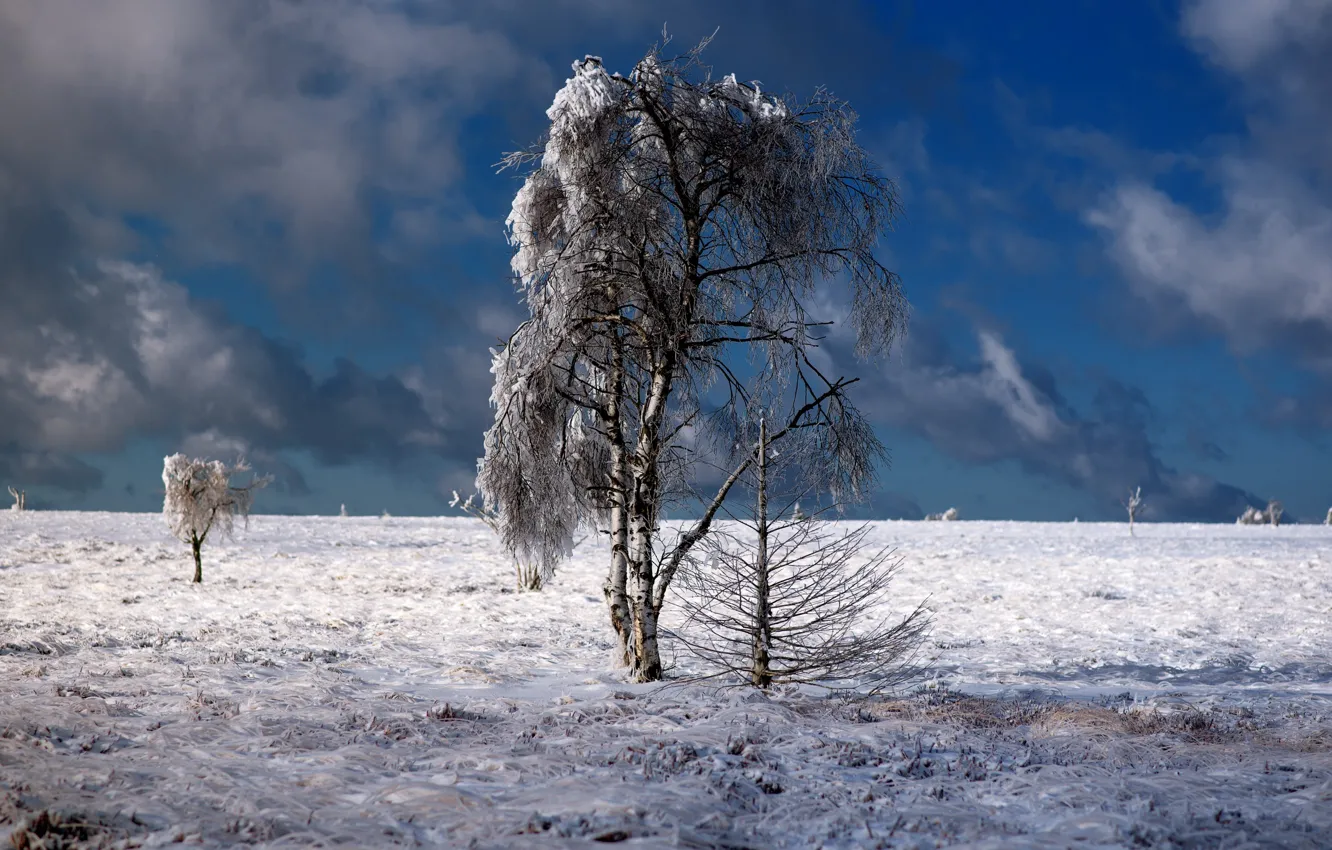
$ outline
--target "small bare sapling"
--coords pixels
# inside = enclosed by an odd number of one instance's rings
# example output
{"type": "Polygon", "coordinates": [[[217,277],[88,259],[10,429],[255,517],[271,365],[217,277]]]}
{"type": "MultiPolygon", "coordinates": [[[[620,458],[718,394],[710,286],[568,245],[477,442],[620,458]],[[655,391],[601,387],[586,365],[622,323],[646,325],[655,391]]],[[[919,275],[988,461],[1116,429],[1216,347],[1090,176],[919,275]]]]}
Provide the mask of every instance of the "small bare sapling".
{"type": "Polygon", "coordinates": [[[843,685],[876,692],[901,681],[913,672],[912,662],[931,619],[922,604],[898,621],[887,613],[889,586],[902,561],[889,549],[867,545],[868,524],[842,531],[818,517],[803,519],[770,517],[766,430],[760,426],[759,454],[751,515],[702,539],[698,555],[690,559],[682,578],[684,623],[674,636],[687,651],[725,674],[738,674],[760,689],[783,683],[803,683],[832,688],[843,685]]]}
{"type": "Polygon", "coordinates": [[[10,508],[11,511],[20,512],[26,510],[26,491],[19,490],[12,486],[8,486],[9,493],[14,500],[14,504],[10,508]]]}

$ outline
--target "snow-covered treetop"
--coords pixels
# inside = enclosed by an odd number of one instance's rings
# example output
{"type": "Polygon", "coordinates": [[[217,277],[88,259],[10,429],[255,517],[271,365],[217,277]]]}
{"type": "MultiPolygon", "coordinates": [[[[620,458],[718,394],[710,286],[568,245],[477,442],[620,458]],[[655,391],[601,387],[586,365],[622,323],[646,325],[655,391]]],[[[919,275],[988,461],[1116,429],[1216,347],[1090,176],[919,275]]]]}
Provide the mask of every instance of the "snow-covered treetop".
{"type": "Polygon", "coordinates": [[[190,543],[196,539],[202,542],[213,528],[217,528],[224,534],[232,533],[234,517],[248,518],[255,490],[267,484],[268,478],[256,478],[244,487],[233,487],[230,482],[232,476],[250,469],[243,459],[231,466],[219,460],[195,459],[179,453],[165,457],[162,476],[165,489],[163,515],[172,534],[183,542],[190,543]]]}
{"type": "MultiPolygon", "coordinates": [[[[598,56],[582,58],[547,110],[550,126],[541,146],[506,157],[505,166],[528,169],[506,220],[512,271],[531,316],[492,357],[494,422],[476,480],[487,508],[495,510],[507,544],[522,557],[543,562],[563,555],[577,525],[605,511],[608,480],[607,421],[620,420],[631,446],[647,422],[667,440],[637,460],[671,477],[678,434],[699,433],[704,396],[716,382],[736,384],[725,352],[737,345],[750,348],[765,392],[733,386],[732,399],[814,398],[827,387],[813,366],[792,382],[801,390],[780,394],[780,385],[805,366],[815,289],[825,278],[842,281],[852,290],[850,321],[860,355],[883,353],[905,323],[906,305],[897,278],[873,253],[897,211],[895,190],[855,140],[855,116],[845,104],[821,91],[804,104],[769,94],[731,74],[714,80],[694,52],[666,61],[654,49],[627,76],[608,72],[598,56]],[[668,385],[651,374],[667,361],[677,364],[668,385]]],[[[856,490],[872,473],[873,433],[837,392],[814,411],[838,436],[808,437],[807,444],[833,457],[824,465],[830,487],[856,490]]],[[[715,420],[737,422],[750,417],[734,411],[715,420]]]]}

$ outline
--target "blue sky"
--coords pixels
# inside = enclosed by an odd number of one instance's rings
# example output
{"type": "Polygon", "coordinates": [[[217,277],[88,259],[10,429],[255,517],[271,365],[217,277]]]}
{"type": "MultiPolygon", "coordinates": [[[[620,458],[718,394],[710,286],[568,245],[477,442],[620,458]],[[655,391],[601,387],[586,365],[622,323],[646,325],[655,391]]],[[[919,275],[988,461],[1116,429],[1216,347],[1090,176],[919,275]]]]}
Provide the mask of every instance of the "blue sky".
{"type": "Polygon", "coordinates": [[[492,3],[254,0],[49,0],[0,10],[0,480],[27,488],[32,506],[151,511],[160,503],[160,457],[177,449],[220,456],[241,451],[278,478],[261,511],[444,514],[451,489],[469,490],[489,414],[488,348],[521,320],[501,226],[519,178],[493,168],[504,152],[533,142],[571,62],[591,52],[626,72],[667,26],[682,46],[718,30],[706,55],[714,69],[800,96],[824,85],[861,114],[861,141],[899,185],[907,214],[882,249],[913,303],[910,333],[887,362],[857,365],[859,398],[894,454],[867,514],[910,517],[956,505],[966,518],[1117,519],[1126,487],[1142,485],[1152,519],[1228,521],[1247,503],[1279,497],[1294,516],[1318,520],[1332,501],[1325,432],[1332,421],[1332,81],[1332,0],[963,3],[782,2],[619,4],[598,0],[492,3]]]}

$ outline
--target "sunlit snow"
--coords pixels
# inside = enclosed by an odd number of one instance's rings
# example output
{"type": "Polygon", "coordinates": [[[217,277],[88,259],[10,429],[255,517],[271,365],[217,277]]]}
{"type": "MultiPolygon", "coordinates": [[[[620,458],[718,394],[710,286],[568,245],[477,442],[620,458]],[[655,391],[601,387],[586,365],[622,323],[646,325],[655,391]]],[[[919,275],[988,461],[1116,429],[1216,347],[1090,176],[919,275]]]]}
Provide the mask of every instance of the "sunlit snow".
{"type": "Polygon", "coordinates": [[[571,847],[614,841],[637,847],[911,847],[1326,846],[1332,833],[1332,528],[1140,525],[1132,538],[1125,524],[879,523],[872,538],[896,545],[906,561],[894,587],[903,612],[927,596],[936,622],[925,651],[931,670],[898,694],[861,703],[684,682],[696,669],[680,658],[667,685],[626,686],[614,666],[601,588],[605,556],[587,540],[544,593],[514,593],[511,565],[481,522],[468,519],[254,517],[247,530],[204,549],[204,585],[192,585],[189,550],[171,539],[160,515],[31,512],[0,514],[0,842],[45,829],[88,846],[204,845],[571,847]]]}

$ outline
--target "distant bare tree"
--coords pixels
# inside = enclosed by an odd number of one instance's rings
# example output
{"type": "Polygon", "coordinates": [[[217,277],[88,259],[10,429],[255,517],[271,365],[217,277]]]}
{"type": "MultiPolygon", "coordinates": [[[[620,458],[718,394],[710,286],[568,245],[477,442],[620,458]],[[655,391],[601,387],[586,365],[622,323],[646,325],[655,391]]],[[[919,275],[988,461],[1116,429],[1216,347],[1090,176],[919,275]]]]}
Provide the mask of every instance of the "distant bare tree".
{"type": "MultiPolygon", "coordinates": [[[[518,591],[539,591],[554,577],[555,565],[552,561],[546,563],[527,561],[515,557],[514,562],[518,591]]],[[[448,506],[458,508],[469,515],[482,521],[498,536],[503,535],[499,519],[495,512],[477,502],[475,494],[469,495],[464,501],[457,491],[453,491],[453,497],[448,506]]]]}
{"type": "Polygon", "coordinates": [[[1141,488],[1140,486],[1129,492],[1128,499],[1122,502],[1127,511],[1131,536],[1134,534],[1134,523],[1137,516],[1144,503],[1141,494],[1141,488]]]}
{"type": "Polygon", "coordinates": [[[686,650],[723,671],[743,675],[755,687],[766,688],[779,683],[827,684],[832,681],[854,680],[857,687],[877,690],[899,681],[911,672],[909,662],[919,647],[930,619],[922,605],[898,622],[885,619],[881,608],[887,600],[889,585],[901,562],[888,548],[867,551],[868,524],[836,535],[822,518],[782,519],[786,510],[773,511],[769,502],[769,475],[766,431],[761,426],[760,447],[753,484],[755,496],[751,517],[736,520],[743,532],[715,531],[704,540],[681,575],[684,626],[674,634],[686,650]]]}
{"type": "Polygon", "coordinates": [[[753,397],[783,390],[791,405],[772,437],[819,432],[804,443],[805,473],[838,498],[856,498],[872,479],[883,446],[845,392],[855,380],[824,374],[814,353],[822,328],[811,307],[824,280],[845,284],[849,297],[848,319],[860,357],[884,354],[906,321],[906,304],[897,277],[875,253],[898,210],[898,193],[857,140],[854,114],[847,104],[820,90],[807,103],[774,96],[731,75],[716,79],[698,57],[701,47],[675,59],[650,50],[629,76],[609,73],[597,57],[582,59],[546,114],[551,122],[541,147],[507,157],[506,165],[528,169],[508,219],[513,269],[530,315],[494,355],[492,401],[495,411],[476,481],[486,507],[496,514],[504,544],[521,557],[550,564],[568,555],[576,530],[594,523],[608,528],[609,562],[604,592],[622,656],[635,681],[654,681],[663,675],[656,626],[670,585],[682,561],[706,535],[729,489],[752,461],[753,397]],[[716,491],[701,495],[702,517],[665,550],[660,522],[669,503],[715,446],[724,446],[734,464],[716,491]]]}
{"type": "Polygon", "coordinates": [[[1272,526],[1279,526],[1284,512],[1284,507],[1282,503],[1275,499],[1269,501],[1266,512],[1269,521],[1272,526]]]}
{"type": "Polygon", "coordinates": [[[271,477],[252,478],[249,484],[239,487],[230,485],[230,477],[251,469],[243,459],[231,466],[219,460],[193,459],[178,453],[165,458],[162,476],[165,487],[163,514],[173,535],[183,542],[190,544],[195,566],[193,583],[202,583],[201,548],[212,530],[216,529],[226,536],[232,534],[234,517],[239,516],[247,521],[256,491],[271,481],[271,477]]]}
{"type": "Polygon", "coordinates": [[[8,492],[14,500],[14,504],[10,508],[11,511],[20,512],[26,510],[26,491],[19,490],[12,486],[8,486],[8,492]]]}

